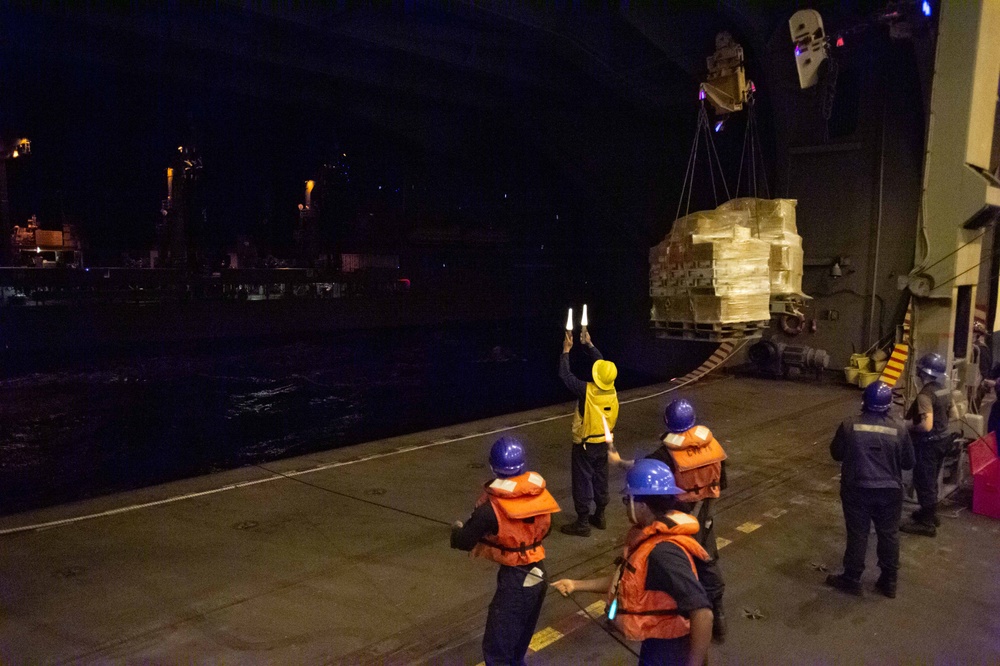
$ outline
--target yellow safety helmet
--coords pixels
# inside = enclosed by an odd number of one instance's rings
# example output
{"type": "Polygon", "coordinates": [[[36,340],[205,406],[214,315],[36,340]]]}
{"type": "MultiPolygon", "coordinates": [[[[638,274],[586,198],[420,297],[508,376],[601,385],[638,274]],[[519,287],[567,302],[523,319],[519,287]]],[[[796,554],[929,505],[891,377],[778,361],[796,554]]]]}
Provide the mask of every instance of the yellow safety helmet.
{"type": "Polygon", "coordinates": [[[614,388],[614,382],[617,376],[617,370],[616,366],[613,362],[601,359],[596,361],[593,365],[592,370],[592,374],[594,382],[601,390],[610,390],[614,388]]]}

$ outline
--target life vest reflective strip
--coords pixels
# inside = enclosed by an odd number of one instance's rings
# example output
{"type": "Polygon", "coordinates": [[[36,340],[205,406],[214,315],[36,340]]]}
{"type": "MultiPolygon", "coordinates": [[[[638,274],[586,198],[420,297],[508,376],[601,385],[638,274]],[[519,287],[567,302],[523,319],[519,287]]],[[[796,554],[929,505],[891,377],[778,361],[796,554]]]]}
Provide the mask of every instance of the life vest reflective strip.
{"type": "Polygon", "coordinates": [[[890,427],[868,424],[854,423],[851,428],[856,432],[864,432],[869,433],[882,434],[894,437],[898,437],[899,433],[898,429],[894,427],[890,427]]]}
{"type": "Polygon", "coordinates": [[[586,386],[586,395],[584,401],[583,416],[578,410],[574,411],[574,418],[572,427],[573,443],[587,443],[603,441],[605,437],[602,416],[607,420],[609,429],[613,433],[619,411],[619,405],[616,389],[602,390],[593,382],[588,382],[586,386]]]}
{"type": "Polygon", "coordinates": [[[708,498],[718,498],[720,494],[721,464],[728,456],[706,426],[696,426],[682,433],[669,433],[664,440],[664,447],[669,452],[673,465],[676,484],[687,492],[678,496],[678,500],[684,502],[694,502],[708,498]]]}
{"type": "Polygon", "coordinates": [[[538,474],[531,471],[518,476],[505,479],[496,479],[485,486],[485,491],[477,503],[477,507],[488,501],[492,504],[498,523],[498,534],[485,537],[473,548],[471,555],[491,560],[503,565],[516,566],[534,563],[544,559],[545,551],[542,542],[551,529],[551,514],[560,511],[558,504],[545,487],[545,480],[538,474]]]}
{"type": "Polygon", "coordinates": [[[698,577],[693,557],[708,560],[708,553],[690,536],[698,532],[698,522],[693,516],[673,511],[664,518],[665,522],[657,522],[641,530],[635,528],[630,532],[625,550],[625,556],[613,582],[608,601],[618,600],[615,619],[616,626],[631,640],[644,640],[648,638],[677,638],[690,633],[690,621],[678,613],[676,600],[666,592],[646,589],[645,584],[648,568],[648,557],[657,545],[664,542],[670,542],[680,547],[687,557],[693,574],[698,577]]]}

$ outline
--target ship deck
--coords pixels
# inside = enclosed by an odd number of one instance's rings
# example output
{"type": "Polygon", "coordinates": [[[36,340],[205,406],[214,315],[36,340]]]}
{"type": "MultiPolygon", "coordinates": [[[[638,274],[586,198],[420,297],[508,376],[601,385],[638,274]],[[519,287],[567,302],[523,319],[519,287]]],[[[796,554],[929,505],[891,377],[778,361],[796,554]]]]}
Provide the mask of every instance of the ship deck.
{"type": "MultiPolygon", "coordinates": [[[[466,518],[489,471],[483,463],[498,432],[514,433],[527,443],[532,467],[543,474],[566,512],[554,519],[557,526],[570,519],[569,403],[181,481],[151,488],[0,518],[0,663],[421,663],[478,664],[484,616],[494,588],[494,567],[448,548],[448,522],[466,518]]],[[[726,644],[711,648],[716,663],[1000,662],[1000,591],[995,572],[1000,550],[1000,524],[955,505],[946,506],[937,539],[903,535],[899,597],[891,601],[872,592],[875,556],[870,552],[864,599],[845,596],[822,585],[826,572],[839,570],[844,534],[838,494],[838,465],[829,459],[828,442],[838,422],[858,407],[858,391],[837,385],[760,380],[724,375],[681,389],[729,452],[729,489],[720,503],[718,521],[730,632],[726,644]]],[[[528,663],[565,664],[634,663],[636,659],[580,614],[578,605],[549,591],[528,663]]],[[[547,541],[549,574],[579,578],[607,570],[618,552],[627,521],[612,503],[608,530],[584,539],[553,532],[547,541]]],[[[624,392],[616,443],[626,458],[654,447],[667,384],[624,392]]],[[[621,472],[612,472],[613,491],[622,484],[621,472]]],[[[598,597],[583,594],[579,603],[589,607],[598,597]]]]}

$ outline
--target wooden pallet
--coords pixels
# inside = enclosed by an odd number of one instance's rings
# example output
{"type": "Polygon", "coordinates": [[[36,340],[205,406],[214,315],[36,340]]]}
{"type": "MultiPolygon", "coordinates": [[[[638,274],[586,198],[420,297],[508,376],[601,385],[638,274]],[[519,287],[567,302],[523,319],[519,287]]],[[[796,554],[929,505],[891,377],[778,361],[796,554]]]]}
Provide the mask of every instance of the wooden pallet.
{"type": "Polygon", "coordinates": [[[658,339],[683,339],[713,341],[718,342],[758,337],[769,327],[770,320],[747,322],[722,323],[682,322],[652,320],[651,325],[658,339]]]}

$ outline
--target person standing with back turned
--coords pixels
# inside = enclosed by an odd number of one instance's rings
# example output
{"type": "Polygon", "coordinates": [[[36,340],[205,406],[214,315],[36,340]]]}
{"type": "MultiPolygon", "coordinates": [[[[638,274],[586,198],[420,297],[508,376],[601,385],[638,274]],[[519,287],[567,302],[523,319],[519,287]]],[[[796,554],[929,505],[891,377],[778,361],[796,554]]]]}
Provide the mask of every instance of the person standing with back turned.
{"type": "Polygon", "coordinates": [[[902,506],[902,471],[912,469],[914,465],[914,454],[912,442],[904,424],[889,413],[892,403],[892,389],[886,384],[878,380],[865,388],[863,395],[863,412],[847,419],[840,425],[830,445],[831,456],[841,464],[841,497],[847,537],[842,574],[827,576],[826,584],[850,594],[862,595],[861,578],[864,568],[870,525],[874,523],[877,539],[877,555],[880,575],[875,587],[888,598],[896,597],[899,562],[899,529],[902,506]]]}
{"type": "Polygon", "coordinates": [[[570,368],[569,355],[573,342],[571,331],[566,331],[558,374],[566,386],[579,399],[572,424],[573,449],[571,456],[572,492],[577,521],[562,526],[561,531],[570,535],[586,537],[591,534],[591,526],[606,530],[605,509],[609,501],[608,486],[608,445],[605,440],[604,419],[612,434],[618,417],[619,405],[614,383],[618,373],[615,364],[604,359],[600,352],[593,344],[588,331],[581,331],[580,339],[592,361],[591,371],[592,381],[585,382],[574,376],[570,368]],[[591,515],[591,503],[596,507],[591,515]]]}
{"type": "Polygon", "coordinates": [[[561,509],[546,488],[542,476],[526,469],[524,448],[518,440],[505,436],[494,442],[490,454],[490,466],[497,478],[487,484],[470,519],[464,524],[459,520],[452,525],[451,547],[471,552],[472,556],[488,559],[500,565],[497,576],[497,590],[489,607],[482,647],[485,664],[492,666],[522,665],[537,622],[547,587],[544,561],[545,551],[542,541],[550,531],[552,514],[561,509]]]}

